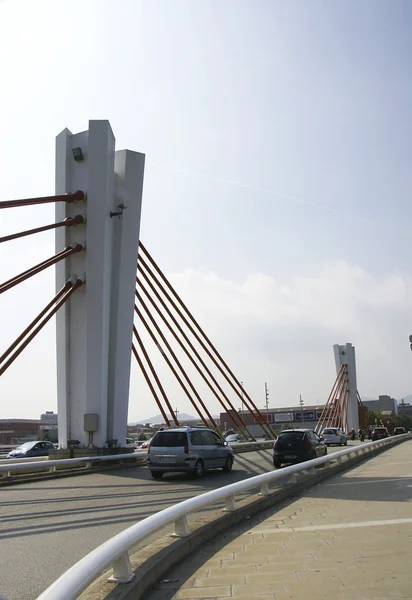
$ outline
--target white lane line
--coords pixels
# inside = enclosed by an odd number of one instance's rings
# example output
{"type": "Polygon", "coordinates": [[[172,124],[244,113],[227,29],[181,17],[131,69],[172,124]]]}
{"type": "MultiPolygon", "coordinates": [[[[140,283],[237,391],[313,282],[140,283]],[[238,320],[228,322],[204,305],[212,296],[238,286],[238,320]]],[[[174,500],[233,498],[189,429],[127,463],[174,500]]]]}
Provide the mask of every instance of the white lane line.
{"type": "Polygon", "coordinates": [[[53,491],[48,492],[47,495],[50,495],[61,494],[74,491],[78,491],[82,488],[62,488],[61,490],[53,491]]]}
{"type": "MultiPolygon", "coordinates": [[[[336,529],[358,528],[363,527],[386,526],[391,526],[401,524],[412,523],[412,518],[406,518],[402,519],[385,520],[373,521],[369,521],[348,523],[344,523],[321,525],[298,527],[288,527],[272,529],[255,529],[250,531],[251,534],[258,534],[258,535],[270,533],[275,533],[317,531],[336,529]]],[[[247,533],[242,535],[248,535],[247,533]]]]}
{"type": "Polygon", "coordinates": [[[412,479],[412,476],[406,476],[402,477],[394,478],[389,477],[380,479],[368,478],[361,481],[345,481],[337,483],[331,483],[323,484],[323,486],[327,487],[347,485],[368,485],[372,483],[379,483],[383,482],[387,484],[390,479],[390,482],[397,481],[408,480],[412,479]]]}

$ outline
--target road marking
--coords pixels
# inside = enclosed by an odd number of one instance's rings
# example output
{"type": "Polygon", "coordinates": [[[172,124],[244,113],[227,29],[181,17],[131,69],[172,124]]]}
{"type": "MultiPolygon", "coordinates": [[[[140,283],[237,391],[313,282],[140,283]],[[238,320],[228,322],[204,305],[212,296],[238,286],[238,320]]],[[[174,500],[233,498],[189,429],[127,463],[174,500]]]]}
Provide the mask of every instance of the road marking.
{"type": "Polygon", "coordinates": [[[348,485],[364,485],[364,484],[368,485],[372,483],[379,483],[383,482],[386,483],[390,480],[391,482],[396,481],[408,480],[412,479],[412,476],[406,476],[402,477],[394,478],[389,477],[380,479],[368,478],[361,481],[347,481],[336,483],[322,484],[326,487],[348,485]]]}
{"type": "MultiPolygon", "coordinates": [[[[335,529],[360,528],[361,527],[388,526],[401,524],[412,523],[412,518],[406,518],[402,519],[385,520],[375,521],[369,521],[349,523],[343,523],[324,525],[297,527],[285,527],[273,529],[257,529],[251,530],[250,534],[258,534],[258,535],[270,533],[300,532],[313,531],[319,531],[335,529]]],[[[248,535],[247,533],[242,535],[248,535]]]]}
{"type": "Polygon", "coordinates": [[[78,491],[82,489],[80,488],[62,488],[62,489],[55,491],[51,491],[47,493],[47,495],[51,495],[60,494],[73,491],[78,491]]]}

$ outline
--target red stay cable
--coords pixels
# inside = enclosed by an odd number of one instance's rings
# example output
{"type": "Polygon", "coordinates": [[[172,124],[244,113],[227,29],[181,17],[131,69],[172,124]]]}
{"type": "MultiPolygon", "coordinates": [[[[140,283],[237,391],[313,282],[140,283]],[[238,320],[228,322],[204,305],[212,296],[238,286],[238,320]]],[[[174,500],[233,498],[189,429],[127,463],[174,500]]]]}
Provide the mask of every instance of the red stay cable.
{"type": "Polygon", "coordinates": [[[9,280],[0,285],[0,294],[6,291],[36,274],[73,254],[83,250],[83,246],[80,244],[76,244],[73,246],[66,247],[65,249],[54,256],[40,263],[9,280]]]}
{"type": "Polygon", "coordinates": [[[70,297],[84,282],[78,278],[72,286],[66,293],[55,305],[49,313],[40,324],[36,327],[22,344],[16,349],[14,353],[0,368],[0,377],[7,369],[15,360],[27,346],[30,342],[45,325],[59,309],[70,297]]]}
{"type": "Polygon", "coordinates": [[[41,319],[52,307],[73,285],[73,281],[69,280],[65,284],[52,300],[35,318],[18,337],[10,346],[0,357],[0,364],[4,362],[4,361],[25,337],[41,319]]]}
{"type": "Polygon", "coordinates": [[[24,199],[3,201],[0,201],[0,209],[42,204],[51,203],[63,202],[70,203],[77,201],[81,201],[86,199],[86,194],[81,190],[75,191],[77,192],[45,197],[24,199]]]}
{"type": "Polygon", "coordinates": [[[43,232],[48,230],[55,229],[61,227],[69,227],[74,225],[78,225],[84,223],[84,217],[81,215],[77,215],[72,218],[67,218],[62,221],[52,224],[13,234],[6,236],[0,237],[0,243],[13,240],[19,238],[33,234],[43,232]]]}

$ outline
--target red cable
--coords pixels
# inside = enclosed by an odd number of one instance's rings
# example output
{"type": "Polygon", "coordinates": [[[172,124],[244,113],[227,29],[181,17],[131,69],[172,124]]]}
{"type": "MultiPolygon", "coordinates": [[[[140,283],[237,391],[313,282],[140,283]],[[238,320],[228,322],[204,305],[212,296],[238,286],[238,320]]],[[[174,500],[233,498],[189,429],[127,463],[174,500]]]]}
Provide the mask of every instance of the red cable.
{"type": "Polygon", "coordinates": [[[36,205],[40,204],[62,202],[71,203],[75,201],[81,201],[86,199],[86,194],[81,190],[79,190],[74,193],[70,193],[59,195],[45,197],[24,199],[17,200],[1,201],[0,204],[0,209],[18,207],[32,205],[36,205]]]}
{"type": "Polygon", "coordinates": [[[30,342],[45,325],[59,309],[70,297],[84,282],[78,278],[72,286],[65,294],[55,305],[48,315],[45,318],[32,332],[27,338],[8,360],[0,368],[0,377],[7,369],[15,360],[27,346],[30,342]]]}
{"type": "MultiPolygon", "coordinates": [[[[165,424],[170,428],[170,422],[164,410],[159,398],[153,385],[141,359],[137,352],[137,349],[132,341],[132,351],[135,357],[149,387],[160,411],[163,417],[165,424]]],[[[179,427],[180,425],[178,421],[174,412],[172,411],[171,415],[174,415],[174,421],[176,426],[179,427]]]]}
{"type": "Polygon", "coordinates": [[[9,355],[18,345],[30,331],[60,298],[73,286],[73,282],[69,280],[65,284],[52,300],[37,316],[26,328],[10,346],[0,357],[0,364],[4,362],[4,361],[9,355]]]}
{"type": "Polygon", "coordinates": [[[54,256],[40,263],[9,280],[0,285],[0,294],[10,289],[16,285],[26,280],[36,274],[73,254],[83,250],[83,246],[80,244],[76,244],[73,246],[69,246],[54,256]]]}
{"type": "Polygon", "coordinates": [[[74,225],[78,225],[84,223],[84,217],[81,215],[77,215],[72,218],[67,218],[62,221],[52,224],[13,234],[6,236],[0,237],[0,243],[13,240],[19,238],[33,234],[42,232],[60,227],[69,227],[74,225]]]}

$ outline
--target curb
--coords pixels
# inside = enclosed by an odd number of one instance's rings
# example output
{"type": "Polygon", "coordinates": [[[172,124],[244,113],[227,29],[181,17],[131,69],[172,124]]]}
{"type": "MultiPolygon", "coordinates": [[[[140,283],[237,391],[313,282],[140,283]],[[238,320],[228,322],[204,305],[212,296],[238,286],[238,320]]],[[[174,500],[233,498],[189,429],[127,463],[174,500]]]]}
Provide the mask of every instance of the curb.
{"type": "Polygon", "coordinates": [[[120,469],[146,466],[145,457],[140,460],[133,458],[133,462],[132,460],[123,459],[125,462],[116,463],[115,461],[110,461],[115,464],[105,464],[101,462],[94,467],[88,468],[84,467],[68,468],[51,472],[36,472],[19,475],[13,475],[9,477],[0,478],[0,487],[8,485],[12,485],[42,480],[56,479],[64,477],[70,477],[78,475],[86,475],[120,469]]]}
{"type": "Polygon", "coordinates": [[[115,584],[107,582],[107,571],[101,576],[78,597],[82,600],[139,600],[146,591],[157,583],[161,577],[175,565],[192,553],[199,547],[235,525],[267,508],[291,498],[300,492],[309,488],[333,476],[349,469],[401,443],[410,440],[410,436],[394,441],[391,445],[374,449],[371,453],[357,455],[343,462],[337,462],[329,468],[322,468],[314,475],[300,475],[300,482],[288,484],[286,488],[279,488],[268,496],[263,497],[256,493],[250,496],[245,500],[237,502],[239,506],[236,511],[222,514],[222,510],[207,511],[207,515],[201,516],[190,522],[191,532],[189,536],[184,538],[179,538],[171,542],[171,536],[167,535],[137,551],[131,557],[131,563],[135,578],[128,584],[115,584]]]}

